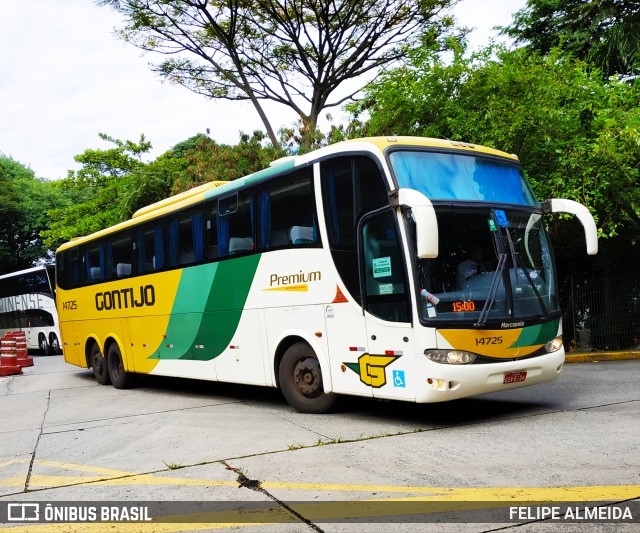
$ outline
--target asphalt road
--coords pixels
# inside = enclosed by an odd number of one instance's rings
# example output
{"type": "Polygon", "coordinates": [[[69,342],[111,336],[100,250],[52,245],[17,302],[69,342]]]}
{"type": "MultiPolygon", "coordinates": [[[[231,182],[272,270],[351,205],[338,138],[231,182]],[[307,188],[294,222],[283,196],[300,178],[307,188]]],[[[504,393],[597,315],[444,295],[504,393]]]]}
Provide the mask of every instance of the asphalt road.
{"type": "Polygon", "coordinates": [[[48,502],[86,509],[118,502],[128,506],[131,519],[134,507],[146,507],[155,523],[5,523],[9,531],[137,531],[152,532],[241,530],[252,531],[479,531],[640,531],[640,362],[632,361],[568,364],[560,378],[549,384],[440,404],[422,405],[346,398],[337,414],[307,415],[294,412],[276,390],[243,386],[143,376],[137,388],[124,391],[96,384],[90,371],[67,365],[61,357],[34,356],[35,365],[19,376],[0,378],[0,503],[38,503],[43,515],[48,502]],[[592,516],[549,520],[544,509],[566,504],[579,511],[578,502],[594,502],[632,514],[633,521],[623,517],[614,522],[588,520],[592,516]]]}

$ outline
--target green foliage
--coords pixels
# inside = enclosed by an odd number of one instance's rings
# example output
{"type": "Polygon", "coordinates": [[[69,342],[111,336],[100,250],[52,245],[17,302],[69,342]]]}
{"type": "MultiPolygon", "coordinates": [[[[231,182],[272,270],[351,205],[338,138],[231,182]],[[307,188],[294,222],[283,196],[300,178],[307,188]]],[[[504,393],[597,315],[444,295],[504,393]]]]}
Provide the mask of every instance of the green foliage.
{"type": "Polygon", "coordinates": [[[52,182],[37,179],[32,170],[13,160],[0,154],[0,274],[33,266],[38,260],[50,258],[51,252],[43,242],[39,234],[47,225],[46,211],[50,208],[63,205],[64,199],[56,190],[52,182]]]}
{"type": "Polygon", "coordinates": [[[50,220],[49,228],[42,232],[42,237],[47,245],[54,247],[74,237],[86,235],[117,223],[127,218],[130,214],[125,210],[136,203],[130,191],[128,176],[144,167],[140,157],[151,149],[151,145],[142,134],[139,142],[121,141],[102,133],[98,137],[116,146],[106,149],[88,149],[74,158],[83,166],[77,172],[69,171],[68,177],[54,184],[68,199],[69,205],[63,208],[51,209],[48,213],[50,220]]]}
{"type": "Polygon", "coordinates": [[[230,181],[268,167],[270,162],[287,154],[283,150],[264,144],[266,137],[264,133],[255,130],[251,136],[241,133],[239,143],[233,146],[218,144],[208,137],[203,135],[199,136],[192,148],[188,148],[184,152],[186,167],[184,171],[173,183],[172,193],[178,193],[210,181],[230,181]]]}
{"type": "Polygon", "coordinates": [[[640,70],[640,0],[528,0],[526,7],[515,13],[511,25],[502,29],[504,33],[517,39],[517,42],[526,44],[528,49],[545,54],[558,47],[599,67],[607,77],[613,74],[637,74],[640,70]]]}
{"type": "Polygon", "coordinates": [[[184,157],[175,157],[171,152],[167,152],[148,164],[134,169],[127,177],[127,185],[121,200],[121,211],[122,219],[130,218],[133,213],[143,207],[170,196],[174,183],[180,180],[186,168],[186,161],[184,157]]]}
{"type": "Polygon", "coordinates": [[[177,144],[170,150],[153,161],[145,164],[140,157],[151,149],[151,144],[141,135],[139,142],[121,141],[100,133],[100,138],[114,145],[106,149],[89,149],[74,158],[84,166],[76,172],[69,172],[68,178],[52,184],[56,191],[66,199],[65,205],[48,211],[49,225],[41,234],[49,246],[54,247],[75,237],[90,234],[127,219],[137,210],[176,193],[184,191],[206,182],[216,180],[229,181],[267,167],[271,161],[286,154],[268,145],[264,147],[265,133],[255,131],[252,136],[242,134],[236,146],[219,145],[202,133],[177,144]]]}
{"type": "Polygon", "coordinates": [[[640,240],[640,110],[640,79],[630,83],[614,79],[605,82],[599,72],[585,63],[555,49],[545,56],[524,51],[488,50],[469,56],[457,49],[449,64],[428,48],[412,51],[408,64],[387,73],[366,89],[364,101],[351,108],[355,118],[368,114],[369,118],[359,130],[359,134],[406,134],[447,138],[485,145],[519,155],[526,173],[539,198],[562,197],[573,199],[587,205],[594,214],[602,237],[613,237],[621,232],[633,242],[640,240]]]}

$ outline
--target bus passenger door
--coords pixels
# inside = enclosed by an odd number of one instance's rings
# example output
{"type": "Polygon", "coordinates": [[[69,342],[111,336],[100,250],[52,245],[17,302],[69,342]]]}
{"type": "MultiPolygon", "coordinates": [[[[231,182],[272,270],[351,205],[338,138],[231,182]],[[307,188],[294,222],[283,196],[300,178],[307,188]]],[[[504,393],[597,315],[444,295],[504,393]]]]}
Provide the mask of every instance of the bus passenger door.
{"type": "Polygon", "coordinates": [[[414,338],[412,325],[409,287],[396,216],[392,209],[386,209],[364,217],[359,225],[359,243],[361,284],[366,323],[368,356],[368,373],[373,396],[378,398],[399,399],[409,399],[415,396],[411,384],[414,354],[414,338]]]}
{"type": "Polygon", "coordinates": [[[358,303],[353,301],[338,288],[336,297],[332,303],[325,305],[325,319],[331,371],[331,379],[334,392],[362,396],[372,396],[371,388],[366,366],[368,362],[366,328],[362,309],[358,303]]]}

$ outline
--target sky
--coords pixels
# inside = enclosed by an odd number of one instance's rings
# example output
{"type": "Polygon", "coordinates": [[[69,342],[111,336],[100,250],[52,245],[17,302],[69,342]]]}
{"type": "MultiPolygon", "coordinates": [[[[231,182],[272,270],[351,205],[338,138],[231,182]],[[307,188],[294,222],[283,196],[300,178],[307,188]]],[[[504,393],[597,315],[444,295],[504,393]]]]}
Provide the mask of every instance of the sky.
{"type": "MultiPolygon", "coordinates": [[[[117,139],[137,141],[142,133],[154,147],[146,160],[152,160],[176,144],[209,128],[211,137],[218,143],[236,144],[241,130],[249,134],[256,129],[264,129],[252,106],[244,102],[213,101],[197,95],[184,88],[164,83],[147,68],[157,58],[119,40],[114,34],[114,29],[123,25],[120,16],[107,7],[98,7],[93,0],[3,0],[0,14],[0,152],[32,169],[38,178],[58,179],[79,168],[73,157],[89,148],[109,148],[109,144],[99,138],[97,133],[105,133],[117,139]]],[[[492,27],[511,23],[511,14],[524,6],[527,0],[461,0],[453,12],[459,24],[475,28],[470,37],[471,46],[476,48],[486,45],[496,34],[492,27]]],[[[266,108],[275,129],[293,124],[296,117],[284,108],[273,105],[266,108]]]]}

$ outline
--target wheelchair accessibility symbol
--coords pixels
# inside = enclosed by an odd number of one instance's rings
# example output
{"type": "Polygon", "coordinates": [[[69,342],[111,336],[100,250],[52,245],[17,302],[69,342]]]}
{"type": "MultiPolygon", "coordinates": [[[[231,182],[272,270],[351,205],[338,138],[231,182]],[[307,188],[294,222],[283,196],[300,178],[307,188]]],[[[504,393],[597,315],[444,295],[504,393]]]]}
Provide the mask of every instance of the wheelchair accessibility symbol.
{"type": "Polygon", "coordinates": [[[405,376],[405,372],[402,370],[393,370],[392,373],[393,383],[394,387],[406,388],[405,376]]]}

